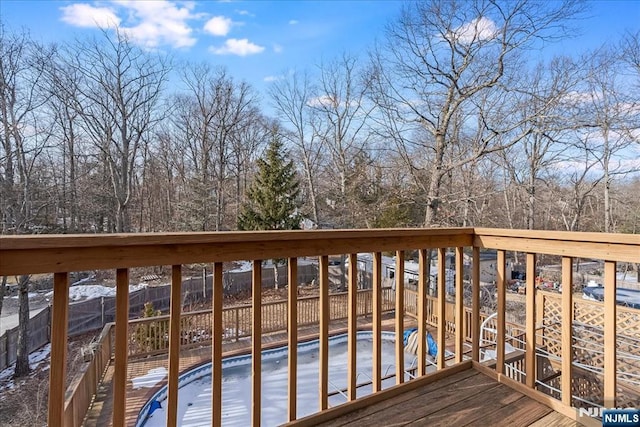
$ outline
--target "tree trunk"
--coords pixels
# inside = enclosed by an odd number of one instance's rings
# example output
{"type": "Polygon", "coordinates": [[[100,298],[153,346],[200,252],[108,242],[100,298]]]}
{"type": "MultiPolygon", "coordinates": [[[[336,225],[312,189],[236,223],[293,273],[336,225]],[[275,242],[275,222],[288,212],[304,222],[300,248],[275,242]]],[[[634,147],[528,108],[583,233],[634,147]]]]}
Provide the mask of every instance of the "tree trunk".
{"type": "Polygon", "coordinates": [[[277,260],[273,260],[274,278],[274,287],[277,291],[279,288],[279,284],[278,286],[279,279],[278,270],[278,266],[279,264],[277,260]]]}
{"type": "Polygon", "coordinates": [[[2,279],[2,281],[0,285],[0,314],[1,316],[3,305],[3,303],[5,292],[7,281],[7,276],[3,276],[2,279]]]}
{"type": "Polygon", "coordinates": [[[28,347],[29,339],[29,301],[28,297],[29,283],[29,275],[24,275],[19,277],[19,331],[17,349],[17,357],[14,377],[16,378],[23,377],[29,374],[30,370],[29,361],[29,351],[28,347]]]}

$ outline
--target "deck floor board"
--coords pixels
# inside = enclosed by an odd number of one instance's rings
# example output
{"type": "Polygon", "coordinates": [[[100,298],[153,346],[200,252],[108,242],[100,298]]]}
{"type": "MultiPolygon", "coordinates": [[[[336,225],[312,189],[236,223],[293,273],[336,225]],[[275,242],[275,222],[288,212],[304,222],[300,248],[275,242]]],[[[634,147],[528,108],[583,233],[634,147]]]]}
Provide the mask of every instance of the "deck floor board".
{"type": "Polygon", "coordinates": [[[532,426],[538,427],[556,425],[569,427],[580,425],[573,420],[553,410],[541,403],[473,369],[469,369],[451,375],[439,380],[397,395],[379,403],[353,411],[318,425],[325,427],[352,426],[454,426],[532,426]]]}

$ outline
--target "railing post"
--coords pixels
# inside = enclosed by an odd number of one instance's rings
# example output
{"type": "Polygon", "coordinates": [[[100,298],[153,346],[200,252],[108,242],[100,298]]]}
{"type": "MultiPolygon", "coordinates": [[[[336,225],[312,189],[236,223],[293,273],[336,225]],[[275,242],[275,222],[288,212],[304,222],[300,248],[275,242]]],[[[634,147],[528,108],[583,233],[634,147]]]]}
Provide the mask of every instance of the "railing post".
{"type": "Polygon", "coordinates": [[[372,380],[373,393],[381,391],[381,374],[382,356],[381,347],[382,349],[381,336],[382,296],[381,270],[382,268],[381,253],[379,252],[373,254],[373,270],[372,311],[373,353],[372,380]]]}
{"type": "Polygon", "coordinates": [[[506,306],[506,269],[505,250],[498,250],[497,253],[497,336],[496,338],[497,342],[496,351],[497,355],[496,368],[497,373],[504,374],[505,350],[505,328],[506,306]]]}
{"type": "Polygon", "coordinates": [[[616,408],[617,371],[616,355],[617,333],[616,329],[617,317],[616,294],[616,261],[605,261],[604,276],[604,359],[604,405],[608,408],[616,408]]]}
{"type": "Polygon", "coordinates": [[[64,412],[66,381],[67,337],[68,319],[69,291],[68,273],[54,273],[54,284],[53,307],[51,324],[51,343],[49,388],[48,407],[48,426],[64,426],[64,412]]]}
{"type": "MultiPolygon", "coordinates": [[[[446,248],[438,248],[438,266],[437,289],[437,325],[437,343],[438,349],[436,357],[437,359],[437,367],[439,370],[445,367],[445,353],[446,317],[446,248]]],[[[424,336],[420,337],[424,340],[424,336]]]]}
{"type": "Polygon", "coordinates": [[[356,380],[357,336],[357,266],[358,268],[357,254],[349,254],[348,307],[348,358],[347,362],[348,366],[348,382],[347,391],[348,401],[352,401],[356,399],[356,380]]]}
{"type": "Polygon", "coordinates": [[[419,249],[419,268],[418,291],[418,339],[417,354],[418,358],[417,371],[417,376],[424,376],[426,373],[426,313],[425,307],[426,301],[426,292],[428,277],[427,269],[430,261],[426,249],[419,249]]]}
{"type": "Polygon", "coordinates": [[[400,384],[404,382],[404,344],[403,340],[404,326],[404,251],[401,250],[396,252],[395,291],[395,344],[396,366],[396,384],[400,384]]]}
{"type": "Polygon", "coordinates": [[[173,427],[177,426],[178,383],[179,367],[180,347],[181,339],[180,335],[181,319],[181,284],[182,280],[181,269],[181,265],[172,265],[172,277],[170,303],[169,338],[169,351],[167,401],[167,419],[166,426],[173,427]]]}
{"type": "Polygon", "coordinates": [[[473,253],[472,278],[472,305],[471,328],[472,350],[472,360],[478,362],[479,360],[480,338],[480,248],[473,246],[473,253]]]}
{"type": "Polygon", "coordinates": [[[297,311],[298,299],[297,290],[298,286],[297,277],[297,258],[293,257],[288,259],[288,353],[288,421],[296,420],[297,414],[297,328],[297,311]]]}
{"type": "Polygon", "coordinates": [[[536,377],[536,293],[535,282],[536,260],[536,255],[528,252],[526,264],[526,301],[525,352],[525,360],[526,385],[531,388],[535,387],[536,377]]]}
{"type": "Polygon", "coordinates": [[[252,271],[252,399],[251,422],[253,427],[258,427],[261,422],[261,339],[262,315],[261,310],[262,264],[262,260],[254,260],[252,271]]]}
{"type": "Polygon", "coordinates": [[[455,359],[456,363],[462,362],[463,358],[464,324],[464,302],[463,298],[464,294],[463,283],[463,276],[464,272],[463,267],[463,247],[457,247],[455,261],[456,265],[455,290],[456,295],[455,298],[455,352],[456,354],[455,359]]]}
{"type": "Polygon", "coordinates": [[[572,341],[573,309],[573,301],[572,299],[573,285],[572,257],[562,257],[562,321],[561,338],[562,368],[561,385],[562,401],[565,405],[572,406],[572,373],[573,351],[572,341]]]}
{"type": "MultiPolygon", "coordinates": [[[[223,309],[223,262],[215,262],[213,266],[212,289],[212,323],[211,327],[212,333],[212,427],[220,427],[222,423],[222,352],[223,330],[223,321],[222,317],[223,309]]],[[[236,335],[238,326],[236,322],[236,335]]],[[[238,311],[236,309],[236,320],[238,311]]]]}
{"type": "Polygon", "coordinates": [[[328,256],[320,256],[320,276],[319,281],[320,290],[319,330],[320,334],[319,353],[319,404],[320,410],[324,410],[328,408],[328,359],[329,355],[328,350],[330,310],[329,289],[328,256]]]}
{"type": "Polygon", "coordinates": [[[115,353],[115,370],[113,380],[113,427],[125,426],[127,366],[129,349],[128,344],[129,293],[129,273],[128,269],[118,269],[116,273],[116,306],[115,343],[117,351],[115,353]]]}

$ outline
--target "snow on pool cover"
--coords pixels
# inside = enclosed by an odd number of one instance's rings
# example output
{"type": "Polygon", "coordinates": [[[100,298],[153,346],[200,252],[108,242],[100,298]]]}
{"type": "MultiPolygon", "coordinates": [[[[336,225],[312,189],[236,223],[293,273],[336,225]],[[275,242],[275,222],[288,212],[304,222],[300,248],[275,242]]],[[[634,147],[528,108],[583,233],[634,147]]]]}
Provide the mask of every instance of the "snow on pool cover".
{"type": "MultiPolygon", "coordinates": [[[[251,425],[251,354],[223,359],[222,398],[222,421],[224,425],[241,426],[251,425]]],[[[269,426],[279,425],[287,422],[287,346],[262,352],[262,425],[269,426]]],[[[179,381],[178,412],[178,425],[185,426],[211,425],[211,363],[181,374],[179,381]]],[[[297,417],[300,418],[318,411],[318,340],[298,344],[298,384],[297,417]]],[[[346,389],[347,385],[347,334],[329,338],[329,392],[346,389]]],[[[146,403],[139,415],[136,426],[165,426],[166,418],[165,406],[166,396],[166,385],[146,403]],[[159,402],[161,407],[151,410],[159,402]]],[[[362,384],[371,380],[372,370],[372,332],[357,332],[357,383],[362,384]]],[[[382,332],[382,377],[395,372],[394,333],[382,332]]],[[[338,393],[329,397],[329,406],[335,406],[346,402],[346,397],[338,393]]],[[[357,389],[357,397],[372,393],[371,384],[357,389]]],[[[405,354],[405,369],[409,368],[413,360],[413,355],[405,354]]],[[[396,384],[393,377],[383,381],[383,389],[396,384]]]]}

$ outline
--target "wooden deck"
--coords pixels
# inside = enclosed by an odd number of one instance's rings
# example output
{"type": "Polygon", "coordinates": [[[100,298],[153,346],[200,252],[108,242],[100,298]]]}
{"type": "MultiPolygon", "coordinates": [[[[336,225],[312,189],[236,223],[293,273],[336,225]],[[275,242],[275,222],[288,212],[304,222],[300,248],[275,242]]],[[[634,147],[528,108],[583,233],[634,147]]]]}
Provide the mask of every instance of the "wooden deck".
{"type": "Polygon", "coordinates": [[[336,407],[319,416],[304,418],[292,425],[318,425],[327,427],[350,426],[473,426],[579,426],[577,422],[555,411],[541,403],[503,384],[473,368],[468,368],[439,378],[435,381],[413,388],[411,382],[383,392],[393,396],[383,399],[372,397],[366,406],[345,413],[344,408],[336,407]],[[399,392],[400,388],[408,391],[399,392]],[[336,413],[333,419],[331,412],[336,413]]]}

